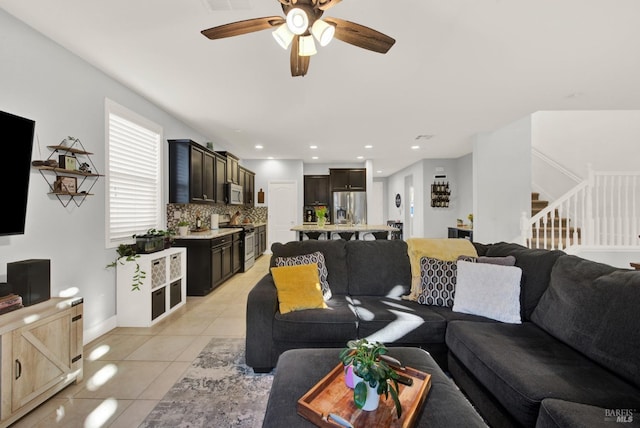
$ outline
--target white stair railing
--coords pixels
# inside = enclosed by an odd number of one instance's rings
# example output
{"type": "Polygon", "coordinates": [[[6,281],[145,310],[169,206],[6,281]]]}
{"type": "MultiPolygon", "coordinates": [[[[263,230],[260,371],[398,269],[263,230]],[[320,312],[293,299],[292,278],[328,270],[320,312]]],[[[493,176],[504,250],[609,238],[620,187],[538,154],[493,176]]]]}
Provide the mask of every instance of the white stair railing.
{"type": "Polygon", "coordinates": [[[640,246],[640,175],[640,171],[632,172],[594,172],[589,165],[589,177],[532,217],[528,216],[531,213],[523,213],[521,220],[521,243],[529,248],[564,249],[576,245],[599,246],[640,246]]]}

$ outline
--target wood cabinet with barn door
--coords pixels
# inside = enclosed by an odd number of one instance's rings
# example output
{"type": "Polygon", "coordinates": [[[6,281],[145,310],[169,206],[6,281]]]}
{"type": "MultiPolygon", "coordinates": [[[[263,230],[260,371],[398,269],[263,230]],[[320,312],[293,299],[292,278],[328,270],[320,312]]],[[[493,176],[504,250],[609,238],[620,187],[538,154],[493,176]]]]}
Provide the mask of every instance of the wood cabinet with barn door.
{"type": "Polygon", "coordinates": [[[83,357],[82,353],[83,337],[83,299],[77,298],[53,298],[43,302],[0,315],[1,359],[1,384],[0,427],[7,427],[68,385],[83,379],[83,357]]]}

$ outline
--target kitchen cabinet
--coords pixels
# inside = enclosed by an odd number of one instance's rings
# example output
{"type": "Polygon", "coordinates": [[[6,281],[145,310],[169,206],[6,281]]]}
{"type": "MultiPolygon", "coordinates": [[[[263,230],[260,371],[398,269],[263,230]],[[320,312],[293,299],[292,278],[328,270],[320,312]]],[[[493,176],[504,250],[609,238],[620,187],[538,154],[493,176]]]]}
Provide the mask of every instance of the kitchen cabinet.
{"type": "Polygon", "coordinates": [[[469,240],[473,242],[473,230],[468,228],[449,227],[448,230],[448,238],[461,238],[469,240]]]}
{"type": "Polygon", "coordinates": [[[225,185],[227,181],[227,172],[226,168],[227,162],[225,157],[217,153],[215,155],[215,202],[223,204],[223,203],[227,203],[225,192],[225,185]]]}
{"type": "Polygon", "coordinates": [[[52,298],[47,301],[0,315],[0,360],[1,364],[0,389],[0,426],[5,427],[10,425],[42,403],[70,384],[80,382],[83,377],[83,299],[52,298]]]}
{"type": "Polygon", "coordinates": [[[234,233],[233,235],[231,253],[232,263],[232,267],[231,269],[233,273],[239,272],[242,268],[242,264],[244,260],[244,249],[242,245],[241,234],[239,233],[234,233]]]}
{"type": "Polygon", "coordinates": [[[330,205],[330,175],[304,175],[304,206],[330,205]]]}
{"type": "Polygon", "coordinates": [[[255,173],[243,167],[239,167],[239,183],[243,188],[243,197],[244,205],[248,207],[253,207],[254,205],[255,178],[255,173]]]}
{"type": "Polygon", "coordinates": [[[224,197],[224,183],[222,183],[222,192],[220,192],[220,184],[217,180],[219,176],[216,170],[219,165],[216,154],[191,140],[168,140],[169,144],[169,203],[215,203],[224,197]]]}
{"type": "Polygon", "coordinates": [[[231,153],[226,151],[216,152],[225,157],[227,162],[226,167],[227,181],[236,184],[240,184],[239,167],[239,158],[231,153]]]}
{"type": "Polygon", "coordinates": [[[255,259],[262,255],[266,252],[267,242],[267,229],[266,225],[259,225],[261,226],[256,226],[255,231],[255,259]]]}
{"type": "Polygon", "coordinates": [[[209,239],[203,238],[177,238],[174,242],[173,247],[185,247],[187,252],[187,275],[190,279],[187,284],[186,295],[191,296],[205,296],[233,275],[234,271],[233,257],[234,239],[240,240],[241,231],[239,228],[237,232],[209,239]]]}
{"type": "Polygon", "coordinates": [[[334,169],[330,169],[330,185],[331,191],[366,191],[366,169],[362,168],[336,168],[334,169]]]}
{"type": "Polygon", "coordinates": [[[163,319],[186,303],[187,271],[187,252],[186,248],[172,247],[171,248],[147,254],[139,254],[133,261],[126,261],[126,257],[118,260],[116,264],[117,300],[117,326],[122,327],[150,327],[163,319]],[[134,276],[139,272],[144,272],[144,277],[137,283],[138,289],[132,291],[132,283],[134,276]]]}

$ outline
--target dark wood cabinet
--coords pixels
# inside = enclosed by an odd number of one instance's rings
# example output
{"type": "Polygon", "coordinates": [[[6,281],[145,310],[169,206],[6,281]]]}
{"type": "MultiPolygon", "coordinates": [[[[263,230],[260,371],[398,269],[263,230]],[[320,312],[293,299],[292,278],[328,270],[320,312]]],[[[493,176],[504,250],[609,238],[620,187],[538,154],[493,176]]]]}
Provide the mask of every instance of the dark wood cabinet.
{"type": "Polygon", "coordinates": [[[216,170],[217,164],[215,153],[208,150],[191,140],[168,140],[169,144],[169,203],[214,203],[218,201],[218,186],[216,170]]]}
{"type": "Polygon", "coordinates": [[[226,151],[221,151],[217,154],[224,156],[226,160],[226,177],[227,181],[236,184],[240,184],[239,167],[239,158],[231,153],[226,151]]]}
{"type": "Polygon", "coordinates": [[[264,225],[259,227],[258,235],[259,237],[259,254],[261,255],[265,253],[267,248],[267,227],[268,226],[264,225]]]}
{"type": "Polygon", "coordinates": [[[366,191],[366,169],[362,168],[336,168],[334,169],[330,169],[330,187],[331,191],[366,191]]]}
{"type": "Polygon", "coordinates": [[[226,168],[227,163],[225,157],[219,154],[215,154],[215,165],[216,163],[215,172],[215,203],[227,203],[225,192],[225,185],[227,181],[226,168]]]}
{"type": "Polygon", "coordinates": [[[242,263],[244,258],[244,254],[242,245],[241,234],[239,233],[234,233],[233,235],[231,253],[231,260],[232,258],[231,269],[233,273],[239,272],[242,268],[242,263]]]}
{"type": "Polygon", "coordinates": [[[244,205],[248,207],[254,207],[255,177],[255,173],[245,168],[240,166],[239,169],[239,183],[243,188],[243,197],[244,205]]]}
{"type": "Polygon", "coordinates": [[[323,205],[330,205],[330,175],[304,175],[304,206],[323,205]]]}
{"type": "Polygon", "coordinates": [[[240,232],[231,234],[211,239],[183,239],[179,238],[174,241],[174,247],[187,247],[187,276],[189,280],[187,283],[187,295],[194,296],[201,296],[206,295],[229,278],[236,272],[234,269],[234,238],[240,243],[240,232]]]}
{"type": "Polygon", "coordinates": [[[463,238],[469,240],[473,242],[473,230],[471,229],[465,228],[449,227],[448,230],[448,238],[463,238]]]}

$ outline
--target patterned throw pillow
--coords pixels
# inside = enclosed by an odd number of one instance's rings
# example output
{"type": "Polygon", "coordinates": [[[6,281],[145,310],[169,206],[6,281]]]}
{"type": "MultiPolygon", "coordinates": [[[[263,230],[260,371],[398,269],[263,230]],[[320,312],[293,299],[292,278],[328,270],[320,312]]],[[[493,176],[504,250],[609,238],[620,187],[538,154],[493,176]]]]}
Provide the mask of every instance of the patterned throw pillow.
{"type": "Polygon", "coordinates": [[[418,299],[419,303],[427,305],[453,307],[454,299],[456,280],[456,273],[457,267],[455,261],[445,261],[428,257],[421,257],[420,262],[421,281],[418,299]]]}
{"type": "Polygon", "coordinates": [[[276,267],[289,266],[293,266],[311,264],[315,263],[318,267],[318,272],[324,300],[329,300],[332,296],[331,290],[328,281],[328,271],[326,265],[325,259],[322,252],[318,251],[313,253],[288,257],[277,257],[275,260],[276,267]]]}

